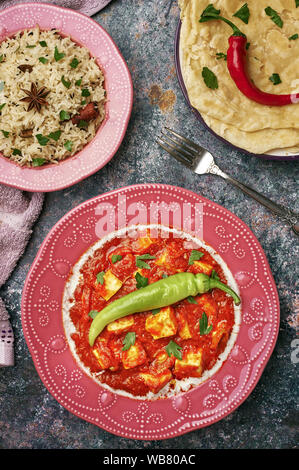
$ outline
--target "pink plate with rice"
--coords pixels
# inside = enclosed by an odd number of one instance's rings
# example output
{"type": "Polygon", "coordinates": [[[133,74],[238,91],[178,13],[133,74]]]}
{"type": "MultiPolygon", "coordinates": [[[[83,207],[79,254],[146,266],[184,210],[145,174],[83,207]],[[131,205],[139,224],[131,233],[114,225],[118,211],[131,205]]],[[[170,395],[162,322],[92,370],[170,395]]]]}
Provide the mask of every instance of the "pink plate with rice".
{"type": "Polygon", "coordinates": [[[76,416],[119,436],[135,439],[154,440],[171,438],[213,424],[237,409],[254,389],[274,348],[279,328],[279,302],[276,287],[265,255],[258,241],[248,227],[236,216],[224,208],[190,191],[172,186],[153,184],[142,184],[119,189],[96,197],[83,203],[69,212],[53,227],[40,248],[26,280],[22,298],[22,323],[24,334],[36,368],[44,384],[59,403],[76,416]],[[173,227],[204,242],[215,250],[227,266],[240,294],[241,302],[238,330],[226,359],[217,370],[198,385],[163,398],[159,397],[137,399],[106,388],[89,376],[73,356],[66,331],[63,312],[66,287],[78,261],[95,243],[117,230],[132,226],[157,223],[167,227],[173,227]]]}
{"type": "Polygon", "coordinates": [[[114,42],[105,30],[97,23],[87,16],[72,10],[47,4],[35,3],[15,5],[0,12],[0,41],[4,41],[8,37],[12,36],[19,31],[33,28],[37,25],[43,30],[57,29],[64,36],[69,36],[76,43],[86,48],[95,59],[104,75],[104,85],[107,95],[107,100],[105,104],[105,117],[97,131],[95,137],[76,154],[63,160],[57,164],[49,164],[37,167],[31,167],[21,166],[0,154],[0,183],[28,191],[39,192],[46,192],[60,190],[75,184],[99,170],[112,158],[118,149],[124,137],[131,114],[133,98],[133,88],[129,70],[120,52],[114,42]]]}

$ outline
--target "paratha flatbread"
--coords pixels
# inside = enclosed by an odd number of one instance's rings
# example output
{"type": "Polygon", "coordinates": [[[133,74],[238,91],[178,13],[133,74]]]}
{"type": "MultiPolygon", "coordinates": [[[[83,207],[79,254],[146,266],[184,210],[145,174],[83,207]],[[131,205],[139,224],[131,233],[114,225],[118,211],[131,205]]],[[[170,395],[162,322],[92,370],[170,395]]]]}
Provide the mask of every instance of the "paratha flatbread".
{"type": "MultiPolygon", "coordinates": [[[[199,24],[200,15],[210,2],[206,0],[179,0],[182,23],[180,42],[180,53],[182,73],[189,99],[193,107],[199,111],[206,122],[214,131],[235,145],[255,153],[263,153],[276,148],[299,147],[299,103],[280,107],[264,106],[249,99],[239,91],[229,74],[225,60],[217,60],[216,52],[226,53],[228,46],[228,39],[232,32],[231,28],[222,21],[211,21],[199,24]],[[208,89],[202,78],[202,67],[207,67],[214,72],[218,79],[219,88],[215,90],[208,89]]],[[[248,26],[233,15],[245,2],[237,0],[218,0],[213,3],[214,7],[221,10],[221,15],[233,21],[247,36],[250,46],[248,52],[248,73],[258,88],[269,93],[282,94],[299,92],[299,39],[289,41],[289,37],[299,31],[299,11],[294,0],[255,0],[246,2],[251,12],[248,26]],[[268,5],[276,10],[283,20],[283,28],[279,28],[266,14],[264,10],[268,5]],[[274,73],[279,73],[282,83],[275,86],[268,78],[274,73]]]]}

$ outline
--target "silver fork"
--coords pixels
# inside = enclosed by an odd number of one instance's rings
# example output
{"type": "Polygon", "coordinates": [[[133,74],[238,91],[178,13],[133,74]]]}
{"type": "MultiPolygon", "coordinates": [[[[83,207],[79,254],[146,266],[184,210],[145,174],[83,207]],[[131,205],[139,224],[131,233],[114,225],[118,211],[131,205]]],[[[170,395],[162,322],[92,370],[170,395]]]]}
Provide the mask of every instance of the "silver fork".
{"type": "Polygon", "coordinates": [[[299,215],[292,211],[272,201],[248,186],[240,182],[222,171],[215,163],[213,156],[206,150],[189,139],[166,127],[165,131],[161,131],[161,136],[157,139],[157,143],[165,150],[177,160],[182,163],[194,172],[200,175],[210,173],[220,176],[230,183],[242,190],[245,194],[250,196],[264,206],[290,226],[295,234],[299,237],[299,215]]]}

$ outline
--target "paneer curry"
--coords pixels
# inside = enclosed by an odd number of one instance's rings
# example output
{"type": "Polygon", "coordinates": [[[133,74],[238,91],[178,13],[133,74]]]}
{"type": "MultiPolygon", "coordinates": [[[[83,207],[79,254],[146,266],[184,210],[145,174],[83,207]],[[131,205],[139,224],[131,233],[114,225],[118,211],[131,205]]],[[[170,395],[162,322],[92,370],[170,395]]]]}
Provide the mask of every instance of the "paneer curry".
{"type": "Polygon", "coordinates": [[[138,289],[142,289],[150,284],[177,273],[188,272],[195,274],[204,273],[227,284],[227,280],[220,265],[207,249],[193,245],[169,232],[166,237],[157,232],[154,237],[148,232],[141,235],[112,238],[96,249],[85,261],[80,270],[80,277],[70,301],[70,317],[75,330],[71,335],[77,355],[84,366],[97,376],[98,380],[115,390],[121,390],[135,396],[145,396],[150,392],[156,394],[167,384],[172,388],[178,380],[193,377],[201,377],[204,372],[213,368],[219,356],[224,350],[230,337],[235,321],[233,299],[220,289],[216,288],[201,295],[190,296],[174,304],[144,312],[129,315],[109,323],[97,337],[93,345],[89,345],[88,334],[92,321],[108,304],[138,289]]]}

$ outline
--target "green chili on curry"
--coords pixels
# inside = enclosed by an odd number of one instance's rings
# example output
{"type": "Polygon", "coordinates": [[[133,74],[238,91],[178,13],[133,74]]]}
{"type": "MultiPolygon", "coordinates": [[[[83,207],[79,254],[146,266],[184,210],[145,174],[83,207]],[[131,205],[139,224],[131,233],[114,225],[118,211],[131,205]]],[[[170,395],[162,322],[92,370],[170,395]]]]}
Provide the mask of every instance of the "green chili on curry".
{"type": "Polygon", "coordinates": [[[175,274],[166,278],[164,278],[145,287],[132,292],[110,303],[96,315],[91,324],[89,332],[89,343],[92,347],[97,337],[109,323],[128,315],[160,308],[165,307],[180,301],[190,296],[194,296],[205,293],[214,288],[218,288],[230,295],[231,295],[236,305],[240,305],[240,299],[236,293],[229,287],[217,279],[210,277],[203,273],[195,274],[185,272],[175,274]]]}

